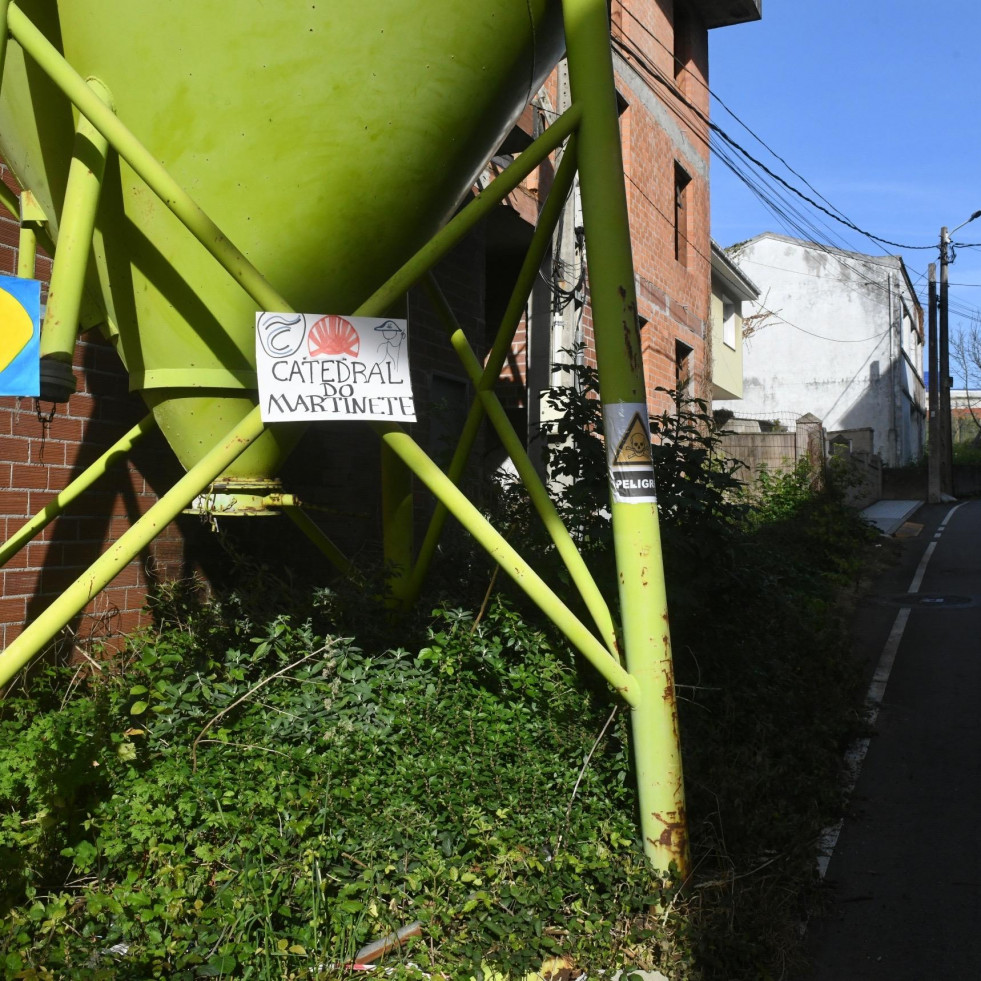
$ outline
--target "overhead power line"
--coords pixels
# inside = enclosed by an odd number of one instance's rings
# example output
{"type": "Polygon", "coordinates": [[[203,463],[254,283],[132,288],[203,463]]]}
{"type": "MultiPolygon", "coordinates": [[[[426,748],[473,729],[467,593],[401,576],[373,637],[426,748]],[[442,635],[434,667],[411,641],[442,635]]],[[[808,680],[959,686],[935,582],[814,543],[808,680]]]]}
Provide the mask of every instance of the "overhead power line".
{"type": "MultiPolygon", "coordinates": [[[[864,229],[828,200],[798,171],[743,120],[689,66],[675,62],[676,66],[702,87],[716,103],[790,174],[810,190],[814,197],[804,192],[748,150],[679,91],[675,79],[667,77],[644,53],[636,49],[628,37],[614,35],[613,43],[627,62],[666,89],[672,96],[663,103],[681,119],[685,110],[693,113],[701,120],[710,136],[709,145],[713,154],[790,233],[823,249],[847,266],[848,258],[837,253],[842,251],[860,254],[864,251],[836,240],[835,228],[848,229],[878,246],[904,251],[930,252],[938,249],[938,244],[904,244],[864,229]]],[[[675,52],[652,32],[642,20],[620,0],[613,3],[649,38],[674,59],[675,52]]],[[[956,302],[951,298],[949,310],[952,315],[972,319],[981,317],[977,308],[956,302]]],[[[925,271],[906,267],[917,293],[926,278],[925,271]]],[[[953,243],[959,248],[981,248],[981,243],[953,243]]],[[[695,138],[704,139],[701,133],[689,126],[689,130],[695,138]]],[[[921,304],[926,307],[926,296],[919,296],[921,304]]]]}
{"type": "MultiPolygon", "coordinates": [[[[752,154],[689,100],[684,99],[675,89],[674,94],[714,132],[734,150],[745,158],[788,191],[827,216],[855,232],[881,244],[904,250],[936,249],[937,245],[911,245],[896,242],[877,235],[861,227],[837,211],[826,207],[796,187],[752,154]]],[[[622,38],[614,37],[614,44],[635,60],[643,64],[649,75],[660,83],[674,88],[670,81],[650,65],[640,52],[635,49],[622,38]]]]}
{"type": "MultiPolygon", "coordinates": [[[[692,128],[685,112],[694,113],[705,127],[711,151],[792,236],[802,239],[821,249],[854,272],[854,268],[845,252],[861,255],[864,250],[840,241],[839,230],[846,229],[859,235],[885,252],[885,247],[903,251],[929,252],[938,249],[938,244],[908,245],[864,229],[820,193],[812,184],[729,107],[689,66],[675,62],[677,68],[705,90],[714,101],[768,153],[814,195],[806,194],[749,151],[680,92],[675,79],[667,77],[647,55],[637,49],[628,37],[614,34],[613,43],[627,63],[667,90],[671,97],[662,103],[676,115],[695,139],[706,139],[697,127],[692,128]]],[[[675,53],[620,0],[613,3],[649,38],[674,60],[675,53]]],[[[949,308],[951,315],[971,320],[981,318],[978,309],[951,299],[949,308]]],[[[926,272],[906,266],[922,307],[927,307],[927,297],[920,294],[925,286],[926,272]]],[[[958,243],[957,248],[981,248],[981,243],[958,243]]]]}

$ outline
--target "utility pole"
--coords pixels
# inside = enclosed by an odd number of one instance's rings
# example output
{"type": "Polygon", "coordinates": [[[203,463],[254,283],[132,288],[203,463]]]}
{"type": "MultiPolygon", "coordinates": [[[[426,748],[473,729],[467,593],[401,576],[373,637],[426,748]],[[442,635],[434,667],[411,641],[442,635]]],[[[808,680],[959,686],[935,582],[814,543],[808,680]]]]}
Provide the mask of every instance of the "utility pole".
{"type": "Polygon", "coordinates": [[[928,503],[939,503],[941,499],[941,444],[939,410],[938,368],[939,360],[937,346],[938,338],[936,263],[930,263],[928,267],[928,398],[929,418],[928,503]]]}
{"type": "Polygon", "coordinates": [[[940,286],[939,309],[939,361],[938,366],[939,380],[939,394],[940,462],[940,489],[942,495],[952,495],[952,447],[950,405],[948,284],[949,248],[950,239],[947,226],[942,226],[940,238],[940,286]]]}
{"type": "MultiPolygon", "coordinates": [[[[940,245],[939,249],[940,265],[939,326],[939,360],[938,369],[939,395],[938,418],[940,437],[938,448],[942,450],[940,461],[940,493],[953,496],[953,462],[950,393],[951,383],[949,359],[948,265],[952,261],[950,254],[951,239],[947,226],[942,226],[940,234],[940,245]]],[[[981,216],[981,210],[977,210],[966,220],[952,230],[956,231],[981,216]]]]}

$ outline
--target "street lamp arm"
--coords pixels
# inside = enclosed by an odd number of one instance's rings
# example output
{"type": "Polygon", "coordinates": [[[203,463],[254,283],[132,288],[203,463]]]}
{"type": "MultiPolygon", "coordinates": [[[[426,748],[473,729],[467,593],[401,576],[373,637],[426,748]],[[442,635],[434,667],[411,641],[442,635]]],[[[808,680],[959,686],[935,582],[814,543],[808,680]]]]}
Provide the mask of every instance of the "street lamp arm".
{"type": "Polygon", "coordinates": [[[981,217],[981,209],[973,213],[967,220],[961,223],[961,224],[950,230],[951,231],[947,234],[951,234],[964,226],[969,223],[980,217],[981,217]]]}

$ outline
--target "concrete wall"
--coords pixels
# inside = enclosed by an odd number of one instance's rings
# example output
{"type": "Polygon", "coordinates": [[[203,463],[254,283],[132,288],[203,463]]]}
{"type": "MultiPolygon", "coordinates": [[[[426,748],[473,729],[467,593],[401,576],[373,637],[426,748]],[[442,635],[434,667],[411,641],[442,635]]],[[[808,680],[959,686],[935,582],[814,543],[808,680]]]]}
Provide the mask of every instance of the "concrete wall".
{"type": "Polygon", "coordinates": [[[748,432],[728,433],[722,438],[721,449],[726,456],[742,462],[746,468],[736,476],[751,484],[763,468],[772,473],[790,471],[801,459],[809,459],[813,473],[823,476],[826,466],[835,466],[837,478],[844,484],[846,500],[852,507],[861,508],[881,499],[883,486],[883,470],[881,460],[877,455],[862,449],[863,439],[829,444],[828,435],[814,416],[804,416],[795,429],[781,432],[748,432]]]}

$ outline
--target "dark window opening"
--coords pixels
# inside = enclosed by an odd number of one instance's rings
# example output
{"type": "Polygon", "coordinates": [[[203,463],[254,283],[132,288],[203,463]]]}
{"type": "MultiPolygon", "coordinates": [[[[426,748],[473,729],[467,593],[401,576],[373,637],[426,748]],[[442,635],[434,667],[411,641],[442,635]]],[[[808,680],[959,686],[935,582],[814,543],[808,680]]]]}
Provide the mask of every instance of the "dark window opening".
{"type": "Polygon", "coordinates": [[[674,66],[674,79],[676,87],[681,91],[685,91],[689,65],[691,61],[691,25],[690,18],[687,12],[680,4],[676,3],[674,17],[674,44],[673,48],[674,66]]]}
{"type": "Polygon", "coordinates": [[[675,168],[674,189],[674,247],[675,259],[683,265],[687,266],[688,252],[688,187],[692,179],[683,168],[676,164],[675,168]]]}
{"type": "Polygon", "coordinates": [[[692,356],[694,349],[680,340],[675,340],[675,386],[676,398],[679,404],[689,395],[692,383],[693,363],[692,356]]]}

